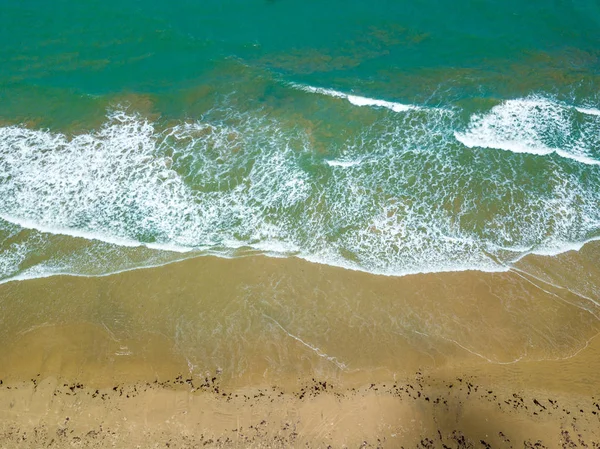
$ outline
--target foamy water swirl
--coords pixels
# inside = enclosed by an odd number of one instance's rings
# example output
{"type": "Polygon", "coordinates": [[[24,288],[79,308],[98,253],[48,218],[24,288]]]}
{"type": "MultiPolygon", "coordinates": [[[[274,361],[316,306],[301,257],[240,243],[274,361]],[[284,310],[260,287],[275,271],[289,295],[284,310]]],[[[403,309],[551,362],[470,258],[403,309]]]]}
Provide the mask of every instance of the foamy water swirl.
{"type": "Polygon", "coordinates": [[[90,273],[90,259],[122,247],[101,266],[101,272],[136,267],[207,253],[231,256],[246,248],[274,255],[293,255],[317,262],[388,275],[422,272],[473,269],[492,271],[505,270],[510,263],[530,252],[555,254],[597,237],[600,224],[598,169],[598,116],[593,108],[576,108],[538,97],[505,101],[486,112],[473,115],[465,127],[457,111],[408,106],[401,108],[385,100],[365,99],[353,101],[348,94],[304,88],[304,92],[328,95],[332,100],[347,99],[352,105],[375,107],[382,117],[323,154],[314,148],[313,138],[306,129],[265,117],[264,113],[238,113],[231,109],[215,111],[198,120],[165,127],[132,113],[111,112],[102,128],[75,136],[18,126],[0,127],[0,217],[4,222],[0,237],[4,249],[0,266],[4,279],[27,271],[42,276],[44,261],[34,270],[31,253],[44,253],[52,272],[90,273]],[[79,246],[57,239],[57,234],[89,242],[79,246]],[[33,234],[20,235],[20,229],[30,229],[33,234]],[[57,248],[77,246],[71,253],[57,248]]]}

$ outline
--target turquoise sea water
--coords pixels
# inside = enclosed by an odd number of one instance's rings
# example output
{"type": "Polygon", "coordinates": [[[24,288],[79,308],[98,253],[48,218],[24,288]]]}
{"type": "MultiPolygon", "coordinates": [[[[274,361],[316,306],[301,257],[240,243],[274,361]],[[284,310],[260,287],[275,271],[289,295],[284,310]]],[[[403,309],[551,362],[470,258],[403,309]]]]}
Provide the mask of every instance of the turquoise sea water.
{"type": "Polygon", "coordinates": [[[527,253],[556,254],[600,236],[600,4],[595,1],[304,1],[280,0],[212,1],[42,1],[0,2],[0,281],[62,273],[97,275],[208,254],[235,256],[252,253],[301,257],[316,262],[390,275],[463,269],[503,270],[527,253]]]}

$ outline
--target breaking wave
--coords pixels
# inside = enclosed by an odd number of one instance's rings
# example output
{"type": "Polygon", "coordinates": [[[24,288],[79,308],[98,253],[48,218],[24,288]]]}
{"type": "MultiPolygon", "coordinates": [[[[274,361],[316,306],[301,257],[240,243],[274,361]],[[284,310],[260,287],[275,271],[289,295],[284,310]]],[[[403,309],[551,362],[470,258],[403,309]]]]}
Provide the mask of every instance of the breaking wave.
{"type": "Polygon", "coordinates": [[[397,112],[403,112],[419,108],[418,106],[412,105],[408,105],[400,103],[354,95],[345,93],[331,89],[316,87],[294,83],[291,83],[292,87],[306,92],[319,94],[329,96],[333,98],[340,98],[345,99],[355,106],[361,106],[382,107],[397,112]]]}
{"type": "Polygon", "coordinates": [[[350,135],[324,153],[314,148],[314,137],[300,126],[272,119],[261,113],[241,113],[229,108],[211,111],[199,120],[167,126],[125,111],[110,111],[102,128],[75,136],[19,126],[0,127],[0,246],[0,281],[62,273],[93,275],[160,264],[208,253],[229,257],[255,252],[277,256],[296,256],[315,262],[386,275],[459,270],[502,271],[527,253],[556,254],[600,237],[599,180],[600,115],[540,97],[504,101],[485,112],[475,113],[463,124],[460,111],[413,107],[372,100],[305,85],[302,90],[346,99],[354,104],[384,107],[393,112],[350,135]]]}
{"type": "Polygon", "coordinates": [[[494,107],[487,113],[474,115],[465,132],[455,132],[455,138],[468,147],[495,148],[516,153],[527,153],[539,155],[548,155],[554,153],[561,157],[574,160],[581,163],[595,165],[600,164],[600,124],[597,118],[600,114],[599,110],[590,108],[570,107],[542,97],[531,97],[523,99],[509,100],[494,107]],[[576,114],[585,115],[577,120],[576,114]]]}

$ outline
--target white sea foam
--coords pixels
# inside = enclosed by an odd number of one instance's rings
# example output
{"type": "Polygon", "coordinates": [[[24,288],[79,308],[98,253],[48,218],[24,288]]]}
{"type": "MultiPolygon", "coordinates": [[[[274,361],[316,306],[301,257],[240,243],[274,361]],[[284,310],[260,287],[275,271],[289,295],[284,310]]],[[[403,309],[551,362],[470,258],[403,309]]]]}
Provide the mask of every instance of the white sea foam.
{"type": "Polygon", "coordinates": [[[326,160],[325,162],[330,166],[335,167],[342,167],[346,168],[356,166],[361,164],[361,160],[351,161],[330,160],[326,160]]]}
{"type": "Polygon", "coordinates": [[[574,108],[581,113],[589,115],[600,116],[600,110],[595,108],[579,107],[574,108]]]}
{"type": "MultiPolygon", "coordinates": [[[[57,274],[97,274],[160,264],[202,254],[231,257],[259,252],[273,256],[296,256],[315,262],[386,275],[465,270],[505,271],[512,261],[530,252],[556,253],[585,240],[597,230],[600,223],[597,199],[600,194],[594,175],[581,177],[578,171],[596,169],[584,164],[564,172],[558,165],[536,167],[545,182],[531,183],[531,175],[519,160],[503,152],[487,152],[467,163],[460,162],[454,132],[461,118],[452,111],[427,109],[423,114],[388,114],[343,142],[324,163],[335,168],[322,177],[316,177],[323,159],[314,157],[310,138],[300,129],[261,116],[224,109],[209,113],[199,121],[183,123],[164,129],[136,115],[114,112],[99,130],[72,137],[46,131],[14,127],[0,127],[0,219],[37,232],[35,240],[2,253],[0,277],[11,278],[57,274]],[[32,267],[27,255],[40,249],[44,262],[32,267]],[[69,237],[87,241],[66,244],[77,249],[72,256],[61,250],[69,237]],[[482,219],[487,203],[496,208],[482,219]]],[[[573,142],[558,148],[553,140],[566,134],[587,149],[594,136],[593,124],[574,132],[566,107],[537,99],[525,99],[513,104],[507,102],[474,119],[461,137],[474,144],[493,136],[497,145],[524,145],[526,150],[544,148],[543,153],[565,151],[574,159],[573,142]]]]}
{"type": "Polygon", "coordinates": [[[2,277],[8,276],[19,271],[20,267],[27,257],[31,250],[29,246],[24,243],[11,243],[13,244],[3,246],[0,258],[0,281],[2,277]]]}
{"type": "Polygon", "coordinates": [[[349,102],[357,106],[366,106],[381,107],[389,109],[395,112],[402,112],[407,111],[412,109],[416,109],[416,106],[411,105],[407,105],[399,103],[382,100],[374,99],[353,95],[348,95],[347,98],[349,102]]]}
{"type": "MultiPolygon", "coordinates": [[[[516,153],[526,153],[545,156],[554,153],[561,157],[590,165],[599,165],[600,161],[597,157],[598,135],[577,129],[570,116],[572,108],[546,98],[533,96],[523,99],[508,100],[494,107],[487,113],[473,115],[466,131],[454,133],[455,138],[464,145],[470,148],[478,147],[499,149],[516,153]]],[[[595,115],[594,109],[575,108],[582,113],[595,115]]]]}
{"type": "Polygon", "coordinates": [[[62,235],[91,240],[96,240],[120,246],[131,247],[142,246],[142,243],[137,241],[113,237],[113,236],[84,231],[76,229],[68,229],[37,223],[32,220],[16,217],[12,217],[4,214],[0,214],[0,219],[20,226],[26,229],[33,229],[43,233],[58,235],[62,235]]]}
{"type": "Polygon", "coordinates": [[[183,260],[182,258],[175,260],[171,260],[161,263],[140,264],[136,266],[128,267],[120,269],[108,269],[101,273],[92,274],[79,272],[77,267],[55,267],[43,264],[25,270],[15,275],[0,278],[0,284],[12,282],[46,278],[57,276],[87,277],[91,278],[108,276],[141,269],[155,268],[163,266],[183,260]]]}
{"type": "Polygon", "coordinates": [[[336,98],[347,98],[348,95],[344,93],[331,89],[316,87],[294,83],[289,84],[295,88],[307,92],[320,94],[336,98]]]}
{"type": "Polygon", "coordinates": [[[522,141],[508,140],[501,138],[496,139],[491,136],[481,136],[483,135],[474,136],[473,134],[456,132],[455,135],[456,139],[468,148],[490,148],[499,149],[516,153],[524,153],[538,155],[548,155],[555,153],[564,158],[573,160],[584,164],[593,165],[600,165],[600,161],[587,156],[569,152],[558,148],[547,147],[543,143],[522,141]]]}
{"type": "Polygon", "coordinates": [[[345,99],[355,106],[367,106],[387,108],[395,112],[404,112],[410,110],[418,109],[419,107],[414,105],[410,105],[378,99],[369,98],[345,93],[331,89],[316,87],[294,83],[289,84],[295,88],[306,92],[319,94],[337,98],[345,99]]]}
{"type": "MultiPolygon", "coordinates": [[[[284,135],[278,127],[261,119],[231,117],[234,127],[202,123],[184,123],[158,133],[154,125],[137,116],[117,112],[109,114],[107,123],[99,130],[70,138],[61,134],[13,126],[0,129],[0,194],[5,200],[0,203],[0,219],[49,235],[61,235],[101,242],[127,248],[144,247],[155,250],[180,252],[199,251],[214,247],[254,247],[265,252],[294,251],[296,247],[284,230],[269,216],[303,201],[307,193],[306,174],[296,165],[290,164],[303,146],[302,137],[291,132],[284,135]],[[256,129],[265,129],[267,133],[259,134],[256,129]]],[[[11,268],[23,261],[12,257],[11,268]]],[[[6,268],[0,274],[8,275],[15,270],[6,268]]]]}
{"type": "Polygon", "coordinates": [[[549,244],[544,245],[522,252],[517,260],[520,260],[524,257],[530,254],[544,256],[554,256],[568,252],[575,251],[579,251],[588,243],[600,240],[600,236],[588,238],[577,242],[552,242],[549,244]]]}

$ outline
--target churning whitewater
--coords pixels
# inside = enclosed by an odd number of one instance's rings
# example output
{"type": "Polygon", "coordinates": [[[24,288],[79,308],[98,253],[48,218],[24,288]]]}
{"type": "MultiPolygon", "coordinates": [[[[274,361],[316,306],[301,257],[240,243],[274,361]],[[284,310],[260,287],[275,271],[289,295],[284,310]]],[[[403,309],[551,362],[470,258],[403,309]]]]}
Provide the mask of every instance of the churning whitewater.
{"type": "Polygon", "coordinates": [[[215,108],[198,119],[175,124],[155,123],[132,111],[113,110],[99,129],[76,135],[19,126],[0,127],[0,242],[5,249],[0,256],[0,279],[44,276],[55,273],[95,275],[163,263],[203,254],[237,256],[250,250],[272,255],[301,257],[311,261],[386,275],[473,269],[499,272],[527,253],[555,254],[600,236],[600,184],[600,111],[588,106],[572,106],[540,96],[502,101],[467,118],[458,107],[428,108],[346,94],[334,90],[295,84],[290,87],[311,96],[326,96],[329,102],[349,101],[344,107],[369,106],[377,118],[336,144],[318,145],[308,128],[270,117],[261,111],[237,113],[232,107],[215,108]]]}

